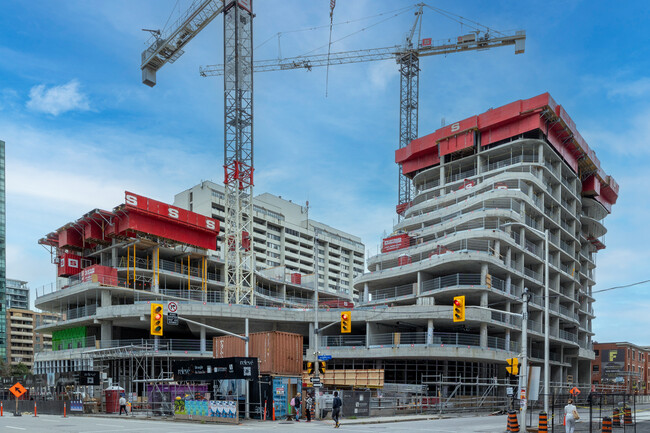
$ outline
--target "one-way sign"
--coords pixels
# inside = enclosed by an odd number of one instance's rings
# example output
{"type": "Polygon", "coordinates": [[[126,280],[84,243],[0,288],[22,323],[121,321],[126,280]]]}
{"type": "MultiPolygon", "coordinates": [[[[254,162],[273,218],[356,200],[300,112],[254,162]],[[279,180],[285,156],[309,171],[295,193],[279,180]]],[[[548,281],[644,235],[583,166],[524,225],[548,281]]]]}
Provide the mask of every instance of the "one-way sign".
{"type": "Polygon", "coordinates": [[[167,314],[167,324],[170,325],[177,325],[179,324],[178,313],[171,313],[171,312],[167,314]]]}
{"type": "Polygon", "coordinates": [[[310,377],[310,381],[315,384],[316,383],[320,383],[321,381],[320,377],[310,377]]]}

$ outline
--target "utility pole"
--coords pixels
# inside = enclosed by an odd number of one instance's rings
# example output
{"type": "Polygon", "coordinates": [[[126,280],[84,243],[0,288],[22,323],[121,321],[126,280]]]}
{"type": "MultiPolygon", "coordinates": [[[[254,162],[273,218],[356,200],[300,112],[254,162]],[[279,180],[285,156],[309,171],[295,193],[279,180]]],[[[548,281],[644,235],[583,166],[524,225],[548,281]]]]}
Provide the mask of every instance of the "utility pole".
{"type": "Polygon", "coordinates": [[[529,297],[528,288],[524,288],[523,297],[522,326],[522,355],[521,370],[522,372],[520,381],[521,417],[521,424],[523,428],[523,431],[526,431],[527,394],[528,375],[527,348],[528,307],[529,297]]]}
{"type": "MultiPolygon", "coordinates": [[[[319,359],[318,361],[319,351],[319,323],[318,319],[319,301],[319,290],[318,248],[319,250],[318,239],[314,226],[314,273],[315,277],[314,290],[314,361],[314,378],[319,379],[319,359]]],[[[319,393],[315,386],[314,397],[315,418],[320,419],[320,415],[318,399],[319,393]]],[[[317,381],[313,383],[319,383],[318,379],[317,381]]]]}

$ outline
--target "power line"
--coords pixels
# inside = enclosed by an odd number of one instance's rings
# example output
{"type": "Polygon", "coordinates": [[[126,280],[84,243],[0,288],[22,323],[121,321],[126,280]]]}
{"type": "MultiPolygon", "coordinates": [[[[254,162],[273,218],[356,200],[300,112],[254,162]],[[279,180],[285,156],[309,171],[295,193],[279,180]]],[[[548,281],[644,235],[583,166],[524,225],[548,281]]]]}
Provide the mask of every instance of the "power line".
{"type": "Polygon", "coordinates": [[[594,293],[598,293],[612,290],[621,288],[625,288],[634,286],[650,282],[650,280],[639,281],[641,282],[632,283],[627,285],[617,286],[599,290],[593,291],[592,290],[592,294],[594,293]]]}

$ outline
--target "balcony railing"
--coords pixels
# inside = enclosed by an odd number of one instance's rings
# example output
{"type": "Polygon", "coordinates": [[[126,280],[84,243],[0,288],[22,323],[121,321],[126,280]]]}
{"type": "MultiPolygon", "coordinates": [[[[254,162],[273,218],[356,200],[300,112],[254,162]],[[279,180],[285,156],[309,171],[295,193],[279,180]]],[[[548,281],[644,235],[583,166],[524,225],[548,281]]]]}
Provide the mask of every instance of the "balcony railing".
{"type": "MultiPolygon", "coordinates": [[[[353,335],[345,336],[341,335],[329,336],[324,336],[319,339],[321,348],[350,347],[358,348],[367,346],[371,348],[393,347],[406,346],[427,346],[427,332],[409,332],[407,333],[393,333],[365,335],[353,335]]],[[[432,345],[437,346],[459,346],[480,347],[480,336],[476,334],[450,333],[441,333],[435,332],[432,337],[432,345]]],[[[504,338],[493,336],[488,336],[487,341],[487,347],[493,349],[514,351],[518,351],[518,343],[511,341],[508,343],[504,338]]]]}

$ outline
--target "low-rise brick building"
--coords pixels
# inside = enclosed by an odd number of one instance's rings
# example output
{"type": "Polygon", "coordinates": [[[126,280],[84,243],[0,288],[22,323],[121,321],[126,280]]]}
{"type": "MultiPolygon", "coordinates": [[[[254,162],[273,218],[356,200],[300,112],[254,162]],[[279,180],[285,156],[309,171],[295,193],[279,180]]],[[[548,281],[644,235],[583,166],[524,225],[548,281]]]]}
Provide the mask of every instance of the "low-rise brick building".
{"type": "Polygon", "coordinates": [[[650,354],[650,348],[638,346],[628,342],[612,342],[610,343],[594,343],[595,358],[592,362],[592,383],[597,391],[608,392],[636,392],[640,394],[648,394],[648,358],[650,354]]]}

